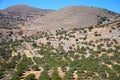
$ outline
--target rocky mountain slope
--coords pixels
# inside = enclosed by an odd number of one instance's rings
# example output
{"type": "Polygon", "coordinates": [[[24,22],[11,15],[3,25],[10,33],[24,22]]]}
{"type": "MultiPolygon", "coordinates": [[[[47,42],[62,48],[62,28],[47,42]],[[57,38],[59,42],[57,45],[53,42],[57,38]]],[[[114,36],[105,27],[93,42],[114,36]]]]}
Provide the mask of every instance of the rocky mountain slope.
{"type": "Polygon", "coordinates": [[[32,7],[25,5],[20,4],[22,5],[17,5],[9,7],[5,9],[4,10],[4,11],[9,12],[14,12],[24,15],[36,15],[43,16],[52,11],[54,10],[50,10],[46,9],[47,10],[43,9],[40,9],[32,7]]]}
{"type": "Polygon", "coordinates": [[[120,16],[120,14],[104,9],[92,7],[80,6],[69,6],[71,7],[66,7],[61,9],[48,14],[46,16],[38,18],[39,19],[34,20],[27,25],[27,27],[25,27],[25,29],[30,30],[54,30],[62,28],[66,29],[87,27],[95,25],[98,25],[106,23],[111,21],[114,20],[120,16]]]}
{"type": "Polygon", "coordinates": [[[25,5],[14,5],[16,6],[12,6],[0,11],[0,28],[4,28],[2,29],[0,29],[0,42],[5,41],[13,40],[17,39],[21,39],[25,36],[33,35],[32,34],[37,32],[38,31],[55,31],[62,28],[65,29],[80,28],[93,26],[100,25],[116,21],[120,19],[120,14],[104,9],[92,7],[82,6],[71,6],[60,9],[56,11],[51,10],[47,10],[35,8],[25,5]]]}
{"type": "Polygon", "coordinates": [[[90,26],[103,24],[109,22],[110,22],[117,19],[118,18],[120,18],[120,14],[104,9],[92,7],[82,6],[72,6],[66,7],[56,11],[51,10],[47,10],[35,8],[29,6],[23,5],[14,5],[16,6],[12,6],[0,11],[0,27],[9,28],[21,28],[25,30],[38,30],[36,31],[43,30],[54,30],[62,28],[67,29],[77,28],[84,27],[88,27],[90,26]]]}
{"type": "Polygon", "coordinates": [[[2,28],[6,27],[4,28],[9,28],[17,26],[19,24],[24,24],[26,21],[35,19],[39,17],[43,16],[53,11],[54,10],[41,9],[35,8],[25,5],[14,5],[16,6],[12,6],[0,11],[0,27],[4,27],[2,28]]]}

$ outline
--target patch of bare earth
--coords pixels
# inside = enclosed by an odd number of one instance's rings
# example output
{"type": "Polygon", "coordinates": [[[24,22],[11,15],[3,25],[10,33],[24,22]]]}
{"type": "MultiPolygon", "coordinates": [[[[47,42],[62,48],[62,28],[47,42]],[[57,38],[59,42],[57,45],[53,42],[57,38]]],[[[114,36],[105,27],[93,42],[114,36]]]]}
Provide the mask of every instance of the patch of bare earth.
{"type": "Polygon", "coordinates": [[[42,71],[26,71],[26,72],[22,74],[24,75],[20,77],[23,79],[20,80],[24,80],[25,77],[30,74],[35,74],[35,79],[38,79],[41,74],[42,71]]]}
{"type": "Polygon", "coordinates": [[[65,72],[62,71],[61,67],[58,67],[57,69],[59,76],[63,79],[65,75],[65,72]]]}
{"type": "Polygon", "coordinates": [[[23,52],[28,58],[31,57],[32,57],[32,55],[29,50],[24,50],[23,52]]]}
{"type": "Polygon", "coordinates": [[[78,76],[76,73],[73,73],[73,78],[74,76],[75,80],[77,80],[78,76]]]}
{"type": "Polygon", "coordinates": [[[12,51],[12,57],[19,55],[14,51],[12,51]]]}

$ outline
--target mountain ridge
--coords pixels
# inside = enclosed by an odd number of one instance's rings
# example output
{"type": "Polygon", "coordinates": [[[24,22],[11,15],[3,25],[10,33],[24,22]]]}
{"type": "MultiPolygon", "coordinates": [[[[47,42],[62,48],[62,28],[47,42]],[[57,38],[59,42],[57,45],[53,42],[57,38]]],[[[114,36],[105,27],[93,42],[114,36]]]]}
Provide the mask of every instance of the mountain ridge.
{"type": "Polygon", "coordinates": [[[46,15],[46,14],[51,12],[54,10],[41,9],[35,8],[25,5],[14,5],[16,6],[12,6],[0,11],[0,27],[11,28],[11,26],[16,26],[20,24],[24,24],[26,21],[35,19],[36,18],[46,15]]]}
{"type": "Polygon", "coordinates": [[[55,30],[59,28],[71,29],[72,28],[87,27],[100,24],[104,24],[105,21],[106,23],[113,20],[114,19],[120,15],[120,14],[113,12],[111,12],[111,11],[99,8],[92,7],[82,6],[68,6],[70,7],[66,7],[50,13],[45,16],[44,16],[32,21],[32,23],[31,21],[27,27],[24,27],[29,30],[29,29],[32,30],[32,29],[36,30],[40,29],[41,30],[51,30],[51,29],[55,30]]]}
{"type": "MultiPolygon", "coordinates": [[[[27,5],[21,4],[16,4],[18,5],[11,6],[7,8],[4,9],[4,11],[9,12],[15,12],[19,13],[23,14],[21,13],[29,14],[42,11],[49,11],[47,12],[51,11],[55,11],[53,10],[47,9],[43,9],[32,7],[27,5]]],[[[46,12],[42,12],[45,14],[46,14],[46,12]]]]}
{"type": "Polygon", "coordinates": [[[55,30],[59,28],[64,28],[68,29],[82,27],[87,27],[100,24],[104,24],[104,22],[108,22],[119,16],[120,16],[120,14],[115,12],[114,12],[101,8],[86,6],[68,6],[57,10],[57,11],[46,9],[47,10],[43,9],[36,8],[22,4],[17,5],[11,6],[3,10],[1,10],[0,15],[1,20],[0,21],[0,27],[1,25],[4,29],[5,24],[7,27],[14,26],[17,28],[19,28],[19,25],[22,25],[25,31],[26,30],[48,30],[52,29],[55,30]]]}

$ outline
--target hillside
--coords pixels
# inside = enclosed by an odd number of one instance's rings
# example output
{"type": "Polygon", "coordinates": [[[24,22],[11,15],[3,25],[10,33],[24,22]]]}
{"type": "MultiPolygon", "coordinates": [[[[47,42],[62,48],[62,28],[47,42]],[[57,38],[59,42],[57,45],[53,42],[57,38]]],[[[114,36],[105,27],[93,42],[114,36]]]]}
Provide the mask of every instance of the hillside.
{"type": "Polygon", "coordinates": [[[49,80],[53,79],[58,80],[98,80],[106,79],[111,80],[119,80],[120,78],[120,21],[116,21],[111,23],[99,26],[95,26],[87,28],[75,28],[70,30],[66,30],[62,29],[58,30],[54,33],[53,33],[46,31],[41,31],[28,37],[27,36],[20,40],[11,41],[7,42],[0,43],[0,79],[3,80],[30,80],[31,78],[35,80],[35,79],[40,80],[49,80]]]}
{"type": "Polygon", "coordinates": [[[0,11],[0,27],[5,28],[15,28],[13,27],[18,28],[19,23],[20,24],[24,25],[26,21],[32,20],[45,15],[53,11],[54,10],[48,10],[35,8],[25,5],[14,5],[16,6],[12,6],[0,11]]]}
{"type": "Polygon", "coordinates": [[[24,15],[29,15],[27,14],[34,15],[38,15],[43,16],[52,11],[54,10],[49,10],[45,9],[47,10],[43,9],[40,9],[32,7],[25,5],[20,4],[22,5],[17,5],[9,7],[5,9],[4,10],[4,11],[9,12],[14,12],[24,15]]]}
{"type": "Polygon", "coordinates": [[[104,9],[92,7],[82,6],[72,6],[63,8],[56,11],[46,10],[34,8],[24,5],[16,5],[0,11],[0,48],[0,80],[119,80],[120,78],[120,14],[104,9]]]}
{"type": "Polygon", "coordinates": [[[43,17],[37,18],[39,19],[33,20],[31,23],[30,21],[27,27],[25,27],[25,29],[30,30],[54,30],[62,28],[66,29],[87,27],[95,25],[98,25],[103,24],[109,22],[113,20],[119,16],[120,16],[120,14],[104,9],[92,7],[80,6],[69,6],[71,7],[66,7],[59,10],[53,12],[43,17]]]}

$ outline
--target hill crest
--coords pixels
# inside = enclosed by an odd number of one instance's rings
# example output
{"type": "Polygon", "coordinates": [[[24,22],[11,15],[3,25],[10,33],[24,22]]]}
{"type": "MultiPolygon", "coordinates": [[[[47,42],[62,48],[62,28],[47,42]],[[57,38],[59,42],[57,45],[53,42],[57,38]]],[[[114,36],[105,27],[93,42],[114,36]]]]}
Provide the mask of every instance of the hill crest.
{"type": "Polygon", "coordinates": [[[103,24],[113,20],[120,15],[120,14],[104,9],[92,7],[82,6],[68,6],[70,7],[66,7],[53,12],[48,14],[45,16],[39,18],[31,22],[29,22],[29,26],[26,27],[27,30],[30,30],[28,29],[33,30],[55,30],[59,28],[63,28],[68,29],[74,28],[87,27],[97,25],[103,24]]]}

